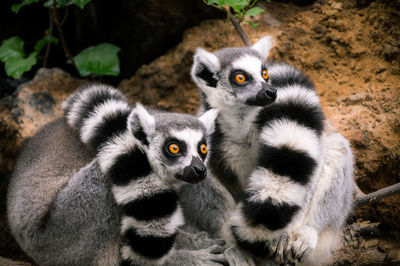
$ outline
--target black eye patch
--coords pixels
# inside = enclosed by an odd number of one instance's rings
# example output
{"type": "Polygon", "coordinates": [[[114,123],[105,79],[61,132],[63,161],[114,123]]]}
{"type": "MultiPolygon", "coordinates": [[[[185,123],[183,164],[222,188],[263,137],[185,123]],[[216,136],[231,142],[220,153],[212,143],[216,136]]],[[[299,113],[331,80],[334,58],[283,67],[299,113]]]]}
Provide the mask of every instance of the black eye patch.
{"type": "Polygon", "coordinates": [[[165,141],[162,149],[165,156],[169,161],[174,161],[177,159],[182,155],[186,154],[187,148],[186,143],[175,138],[171,137],[170,137],[165,140],[165,141]]]}
{"type": "Polygon", "coordinates": [[[232,69],[229,75],[229,79],[230,83],[234,86],[239,87],[246,85],[252,81],[252,76],[245,72],[245,71],[238,69],[232,69]]]}

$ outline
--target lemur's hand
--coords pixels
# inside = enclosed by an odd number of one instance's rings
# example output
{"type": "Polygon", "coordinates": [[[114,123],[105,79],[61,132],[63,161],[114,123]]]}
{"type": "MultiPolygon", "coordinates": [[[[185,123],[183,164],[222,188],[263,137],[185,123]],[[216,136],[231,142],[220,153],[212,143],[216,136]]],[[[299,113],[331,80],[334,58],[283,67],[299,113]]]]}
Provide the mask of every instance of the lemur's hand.
{"type": "Polygon", "coordinates": [[[303,226],[292,231],[282,236],[275,255],[275,260],[279,263],[283,263],[285,264],[290,263],[300,262],[309,256],[316,246],[318,242],[318,233],[313,227],[303,226]]]}
{"type": "Polygon", "coordinates": [[[178,250],[169,257],[167,261],[162,265],[166,266],[185,265],[220,266],[227,265],[227,262],[223,253],[225,249],[222,245],[214,245],[205,249],[195,250],[178,250]]]}
{"type": "Polygon", "coordinates": [[[242,265],[255,266],[255,263],[252,257],[247,253],[235,246],[234,246],[225,250],[224,254],[227,261],[230,266],[238,266],[242,265]]]}

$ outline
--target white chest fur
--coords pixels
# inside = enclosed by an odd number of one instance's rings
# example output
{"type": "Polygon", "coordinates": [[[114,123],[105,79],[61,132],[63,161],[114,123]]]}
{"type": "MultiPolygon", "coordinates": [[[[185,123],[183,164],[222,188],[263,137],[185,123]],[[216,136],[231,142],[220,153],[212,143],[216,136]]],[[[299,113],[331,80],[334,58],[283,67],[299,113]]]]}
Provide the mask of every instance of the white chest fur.
{"type": "Polygon", "coordinates": [[[223,155],[230,168],[235,172],[239,179],[240,184],[243,189],[245,189],[248,183],[248,179],[257,162],[258,153],[260,144],[259,143],[259,129],[254,125],[254,121],[259,111],[259,108],[253,108],[249,110],[230,110],[228,111],[224,110],[221,115],[219,120],[221,129],[224,136],[222,145],[223,155]]]}

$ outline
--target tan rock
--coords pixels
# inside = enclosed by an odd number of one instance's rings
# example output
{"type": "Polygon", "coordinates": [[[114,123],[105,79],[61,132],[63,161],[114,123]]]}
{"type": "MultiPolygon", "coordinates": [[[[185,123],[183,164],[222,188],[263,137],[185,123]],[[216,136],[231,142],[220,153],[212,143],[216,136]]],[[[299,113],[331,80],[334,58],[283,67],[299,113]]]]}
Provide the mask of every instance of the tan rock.
{"type": "Polygon", "coordinates": [[[0,141],[2,142],[0,147],[0,172],[5,173],[9,173],[13,166],[16,155],[24,139],[33,135],[42,126],[60,116],[61,112],[60,107],[61,101],[67,97],[72,91],[78,87],[81,81],[74,79],[68,74],[59,69],[40,69],[33,80],[20,86],[13,94],[4,99],[0,103],[0,141]]]}

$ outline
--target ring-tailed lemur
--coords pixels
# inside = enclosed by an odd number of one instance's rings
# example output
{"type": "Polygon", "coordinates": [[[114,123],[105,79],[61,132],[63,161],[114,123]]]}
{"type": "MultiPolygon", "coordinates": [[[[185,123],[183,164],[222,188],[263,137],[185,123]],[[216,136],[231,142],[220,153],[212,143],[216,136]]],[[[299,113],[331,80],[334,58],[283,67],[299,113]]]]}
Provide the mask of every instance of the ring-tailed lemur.
{"type": "Polygon", "coordinates": [[[352,183],[353,157],[348,141],[338,133],[333,132],[325,119],[312,81],[298,70],[286,64],[280,63],[265,63],[265,59],[272,47],[272,38],[267,36],[250,48],[228,48],[212,53],[200,48],[196,52],[192,69],[192,78],[199,87],[202,100],[200,113],[210,109],[217,109],[219,114],[215,122],[215,130],[211,137],[212,148],[207,166],[213,177],[198,187],[186,186],[182,188],[181,195],[184,199],[184,213],[190,222],[202,230],[207,230],[211,235],[229,240],[260,258],[273,258],[277,263],[301,261],[306,260],[305,264],[318,263],[327,259],[323,254],[329,253],[334,235],[339,232],[351,208],[353,189],[352,183]],[[196,208],[196,212],[185,211],[196,208]]]}
{"type": "MultiPolygon", "coordinates": [[[[9,187],[8,200],[8,217],[12,233],[24,251],[40,265],[117,265],[121,260],[121,265],[190,264],[221,265],[224,261],[222,244],[210,240],[210,246],[201,250],[175,250],[174,245],[179,228],[184,222],[181,208],[176,190],[183,182],[198,183],[206,177],[204,162],[207,156],[207,143],[206,126],[210,131],[217,112],[211,111],[198,119],[194,116],[147,110],[138,103],[134,109],[130,107],[120,92],[107,86],[95,85],[78,90],[63,103],[64,119],[60,119],[44,127],[32,138],[26,142],[17,162],[9,187]]],[[[188,243],[193,240],[183,239],[188,243]]]]}

